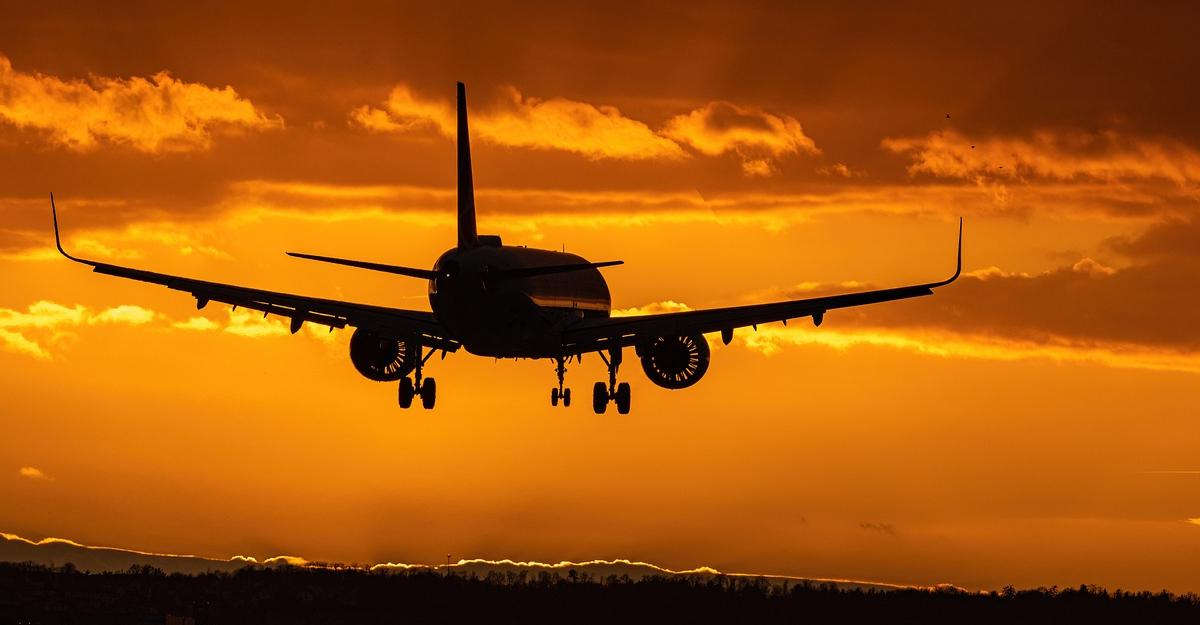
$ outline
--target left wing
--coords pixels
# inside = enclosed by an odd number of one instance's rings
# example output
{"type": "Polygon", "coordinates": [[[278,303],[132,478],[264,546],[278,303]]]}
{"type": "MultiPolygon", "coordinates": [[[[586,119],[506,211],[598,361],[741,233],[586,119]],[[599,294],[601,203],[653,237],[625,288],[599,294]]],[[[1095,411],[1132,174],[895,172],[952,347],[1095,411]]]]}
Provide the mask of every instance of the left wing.
{"type": "Polygon", "coordinates": [[[61,254],[71,260],[92,266],[94,272],[161,285],[171,289],[190,293],[197,301],[197,309],[204,308],[211,300],[241,307],[290,318],[291,333],[297,332],[306,321],[335,328],[358,327],[369,330],[384,338],[400,340],[415,340],[423,346],[449,352],[455,351],[461,346],[447,332],[433,313],[361,304],[296,295],[199,280],[124,267],[75,257],[67,253],[61,245],[56,212],[51,194],[56,243],[61,254]]]}
{"type": "Polygon", "coordinates": [[[564,329],[562,336],[565,349],[568,353],[582,353],[645,343],[659,337],[682,336],[721,332],[723,340],[728,344],[734,328],[750,326],[811,316],[816,325],[820,325],[826,312],[830,310],[930,295],[934,289],[954,282],[961,275],[962,261],[962,222],[960,218],[956,272],[949,279],[917,285],[862,292],[772,303],[672,313],[600,319],[584,318],[564,329]]]}

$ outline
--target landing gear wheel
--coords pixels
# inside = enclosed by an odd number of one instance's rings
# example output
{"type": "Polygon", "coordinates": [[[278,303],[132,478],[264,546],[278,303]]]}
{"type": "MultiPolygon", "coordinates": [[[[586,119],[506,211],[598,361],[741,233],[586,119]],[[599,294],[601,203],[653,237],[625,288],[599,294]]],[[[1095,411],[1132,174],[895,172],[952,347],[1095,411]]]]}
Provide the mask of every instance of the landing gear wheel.
{"type": "Polygon", "coordinates": [[[422,384],[420,394],[423,408],[427,409],[431,409],[434,407],[436,399],[436,381],[432,378],[426,378],[422,384]]]}
{"type": "Polygon", "coordinates": [[[551,406],[557,406],[559,402],[559,390],[556,388],[552,389],[551,396],[551,406]]]}
{"type": "Polygon", "coordinates": [[[614,398],[617,408],[618,413],[623,415],[628,414],[630,409],[631,391],[629,383],[623,382],[618,385],[614,398]]]}
{"type": "Polygon", "coordinates": [[[602,382],[598,382],[594,384],[593,393],[593,409],[596,414],[604,414],[606,410],[608,402],[608,394],[606,385],[602,382]]]}
{"type": "Polygon", "coordinates": [[[571,403],[571,393],[569,387],[562,392],[563,407],[569,407],[571,403]]]}
{"type": "Polygon", "coordinates": [[[402,409],[407,409],[411,407],[415,394],[413,383],[411,378],[405,377],[400,380],[398,397],[399,405],[402,409]]]}

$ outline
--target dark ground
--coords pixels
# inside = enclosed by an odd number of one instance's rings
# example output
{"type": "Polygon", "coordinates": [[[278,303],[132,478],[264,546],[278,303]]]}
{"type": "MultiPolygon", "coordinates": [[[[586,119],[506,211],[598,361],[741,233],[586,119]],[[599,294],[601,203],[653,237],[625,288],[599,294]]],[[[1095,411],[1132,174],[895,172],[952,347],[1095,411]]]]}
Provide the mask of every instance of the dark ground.
{"type": "Polygon", "coordinates": [[[952,591],[842,589],[832,584],[775,585],[762,578],[658,576],[635,580],[625,576],[599,579],[572,571],[565,576],[492,573],[486,577],[446,576],[426,571],[415,573],[251,565],[233,572],[170,575],[150,565],[131,566],[127,572],[92,574],[78,571],[72,564],[54,567],[30,563],[0,563],[0,624],[195,625],[353,623],[776,623],[1200,623],[1200,595],[1111,591],[1093,587],[1014,590],[985,594],[952,591]]]}

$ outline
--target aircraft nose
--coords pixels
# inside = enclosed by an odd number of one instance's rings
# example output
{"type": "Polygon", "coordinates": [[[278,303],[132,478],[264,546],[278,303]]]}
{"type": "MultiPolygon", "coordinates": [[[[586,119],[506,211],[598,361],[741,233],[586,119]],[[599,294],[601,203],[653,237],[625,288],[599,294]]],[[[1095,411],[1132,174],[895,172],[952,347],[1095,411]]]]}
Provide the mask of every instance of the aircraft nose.
{"type": "Polygon", "coordinates": [[[460,272],[460,266],[456,260],[449,259],[439,264],[437,271],[440,278],[449,279],[454,279],[460,272]]]}

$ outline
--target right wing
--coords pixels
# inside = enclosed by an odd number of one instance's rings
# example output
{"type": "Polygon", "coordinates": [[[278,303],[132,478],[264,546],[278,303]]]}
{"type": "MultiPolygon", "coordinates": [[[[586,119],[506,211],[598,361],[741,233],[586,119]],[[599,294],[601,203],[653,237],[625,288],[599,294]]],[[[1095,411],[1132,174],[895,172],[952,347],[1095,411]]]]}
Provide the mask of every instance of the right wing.
{"type": "Polygon", "coordinates": [[[812,317],[815,324],[820,325],[826,312],[831,310],[929,295],[933,293],[933,289],[953,282],[961,275],[962,261],[962,223],[960,219],[956,272],[949,279],[917,285],[780,302],[703,310],[624,317],[600,318],[584,318],[564,329],[562,335],[566,353],[583,353],[620,347],[640,345],[661,337],[682,336],[721,332],[723,340],[728,343],[734,328],[744,327],[805,317],[812,317]]]}
{"type": "Polygon", "coordinates": [[[214,301],[263,312],[264,316],[272,314],[291,318],[290,330],[295,334],[306,321],[335,328],[356,327],[371,331],[383,338],[399,340],[414,340],[422,346],[449,352],[457,351],[461,344],[451,338],[433,313],[331,300],[243,287],[129,268],[75,257],[65,252],[61,244],[56,213],[51,195],[52,209],[57,247],[62,255],[73,261],[92,266],[94,272],[160,285],[175,290],[189,293],[196,298],[198,309],[214,301]]]}

